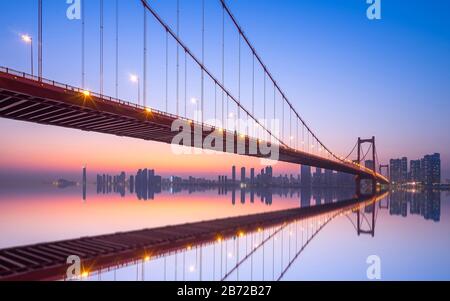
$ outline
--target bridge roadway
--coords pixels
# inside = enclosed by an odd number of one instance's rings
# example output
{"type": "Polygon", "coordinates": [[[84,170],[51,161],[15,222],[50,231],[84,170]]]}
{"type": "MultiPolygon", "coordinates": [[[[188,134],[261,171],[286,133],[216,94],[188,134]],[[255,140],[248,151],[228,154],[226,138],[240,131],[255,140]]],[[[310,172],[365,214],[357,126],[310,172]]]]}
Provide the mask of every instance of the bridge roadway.
{"type": "Polygon", "coordinates": [[[16,247],[0,250],[0,280],[10,281],[23,280],[59,280],[64,278],[68,266],[66,262],[69,256],[74,255],[81,257],[83,265],[83,270],[91,272],[145,259],[148,256],[156,257],[167,253],[185,249],[191,246],[215,242],[220,238],[225,239],[238,236],[242,233],[256,232],[261,229],[282,225],[287,223],[328,213],[334,213],[338,214],[381,199],[385,197],[387,193],[374,196],[369,196],[310,207],[300,208],[214,220],[130,232],[105,235],[25,246],[16,247]]]}
{"type": "MultiPolygon", "coordinates": [[[[167,113],[142,107],[138,105],[89,92],[89,95],[85,95],[84,90],[44,79],[39,79],[27,74],[0,67],[0,117],[5,118],[42,124],[82,130],[167,143],[172,143],[174,137],[180,133],[171,130],[172,123],[180,117],[167,113]]],[[[356,175],[363,179],[376,179],[379,183],[388,184],[388,180],[381,175],[361,166],[352,163],[329,159],[281,145],[279,149],[279,161],[322,168],[356,175]]],[[[262,158],[267,158],[259,151],[253,154],[249,150],[249,145],[259,145],[260,141],[250,137],[241,137],[233,133],[222,131],[223,141],[223,152],[238,153],[239,139],[245,140],[245,151],[238,154],[262,158]],[[227,148],[226,137],[234,137],[234,147],[227,148]]],[[[195,125],[201,128],[201,124],[186,119],[186,125],[191,125],[193,134],[195,125]]],[[[192,133],[191,146],[196,147],[196,142],[192,133]]],[[[213,130],[203,133],[204,140],[213,130]]]]}

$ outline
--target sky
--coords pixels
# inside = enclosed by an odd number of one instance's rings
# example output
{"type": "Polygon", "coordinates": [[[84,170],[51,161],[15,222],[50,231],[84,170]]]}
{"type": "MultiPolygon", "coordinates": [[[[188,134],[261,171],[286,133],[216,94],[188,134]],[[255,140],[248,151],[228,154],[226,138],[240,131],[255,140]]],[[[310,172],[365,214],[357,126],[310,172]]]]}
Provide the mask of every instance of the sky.
{"type": "MultiPolygon", "coordinates": [[[[450,139],[447,132],[450,127],[450,3],[445,1],[397,0],[381,0],[382,20],[369,20],[366,15],[367,5],[365,0],[332,1],[328,0],[228,0],[229,6],[265,63],[296,109],[327,147],[338,154],[347,155],[359,137],[376,137],[378,154],[381,161],[404,156],[415,159],[429,153],[440,152],[442,159],[443,178],[450,178],[450,139]]],[[[87,164],[92,171],[131,171],[143,167],[155,167],[160,174],[192,174],[208,175],[228,172],[232,164],[261,167],[258,160],[228,155],[193,156],[174,156],[169,145],[0,119],[0,176],[46,174],[53,176],[79,174],[82,165],[87,164]]],[[[68,20],[66,0],[44,0],[44,77],[81,87],[81,20],[68,20]]],[[[0,1],[2,16],[0,23],[0,65],[29,72],[30,68],[29,47],[20,40],[21,33],[37,37],[36,0],[0,1]]],[[[138,0],[119,0],[119,98],[136,102],[137,86],[129,81],[130,74],[142,75],[143,11],[138,0]]],[[[159,109],[165,109],[165,56],[166,34],[152,16],[148,15],[148,61],[147,105],[159,109]]],[[[97,92],[99,87],[99,1],[87,1],[85,5],[86,31],[86,88],[97,92]]],[[[206,0],[205,39],[205,65],[220,80],[222,72],[221,45],[222,12],[217,0],[206,0]]],[[[202,57],[201,0],[182,0],[180,8],[180,36],[196,56],[202,57]]],[[[105,94],[115,96],[115,0],[105,0],[105,94]]],[[[238,36],[230,21],[226,18],[225,43],[225,87],[238,96],[238,36]]],[[[190,60],[187,65],[188,82],[181,75],[179,108],[184,115],[184,87],[187,91],[186,99],[200,98],[200,72],[190,60]]],[[[252,62],[249,50],[242,44],[241,102],[247,107],[251,106],[251,86],[252,62]]],[[[169,111],[176,111],[176,43],[168,39],[168,91],[169,111]]],[[[176,29],[176,0],[148,1],[172,28],[176,29]]],[[[262,115],[263,77],[260,67],[256,67],[256,114],[262,115]]],[[[207,79],[205,91],[207,117],[214,117],[214,86],[207,79]]],[[[276,170],[280,172],[298,172],[298,166],[280,164],[276,170]]],[[[191,116],[196,108],[188,100],[186,115],[191,116]]],[[[184,71],[184,53],[180,52],[180,72],[184,71]]],[[[268,86],[265,93],[273,94],[268,86]]],[[[221,106],[219,99],[218,110],[220,116],[221,106]]]]}

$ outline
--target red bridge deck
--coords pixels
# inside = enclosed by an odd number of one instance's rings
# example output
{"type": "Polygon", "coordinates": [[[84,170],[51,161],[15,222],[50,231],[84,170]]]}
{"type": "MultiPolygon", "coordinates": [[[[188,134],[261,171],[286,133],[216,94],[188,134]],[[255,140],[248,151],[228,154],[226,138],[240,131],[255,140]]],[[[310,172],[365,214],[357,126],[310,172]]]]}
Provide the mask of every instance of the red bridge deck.
{"type": "MultiPolygon", "coordinates": [[[[166,143],[172,143],[173,138],[179,133],[171,130],[172,123],[180,117],[155,110],[149,110],[134,104],[91,93],[86,97],[81,89],[43,79],[39,80],[33,76],[0,67],[0,117],[48,125],[57,126],[154,141],[166,143]]],[[[293,149],[285,146],[280,146],[279,160],[285,162],[323,168],[356,175],[368,179],[376,178],[378,182],[388,184],[388,180],[380,174],[375,174],[369,169],[350,163],[329,159],[293,149]]],[[[260,144],[256,139],[249,137],[242,138],[232,133],[223,131],[223,140],[224,152],[238,153],[238,140],[245,139],[245,156],[266,157],[260,153],[252,154],[249,150],[249,145],[260,144]],[[226,139],[229,135],[234,138],[234,149],[230,151],[226,146],[226,139]]],[[[202,126],[186,119],[191,125],[193,134],[195,125],[202,126]]],[[[210,133],[205,132],[202,139],[205,139],[210,133]]],[[[192,137],[192,146],[195,147],[195,141],[192,137]]]]}

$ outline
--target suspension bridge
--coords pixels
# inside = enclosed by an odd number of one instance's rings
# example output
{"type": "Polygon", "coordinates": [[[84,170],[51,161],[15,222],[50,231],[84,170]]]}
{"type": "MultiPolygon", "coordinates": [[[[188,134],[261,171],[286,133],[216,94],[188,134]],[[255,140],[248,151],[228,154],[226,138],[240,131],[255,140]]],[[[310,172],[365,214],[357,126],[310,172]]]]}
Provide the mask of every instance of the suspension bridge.
{"type": "MultiPolygon", "coordinates": [[[[115,4],[114,44],[115,70],[114,97],[107,96],[105,89],[105,52],[109,50],[105,45],[105,15],[104,0],[99,0],[99,87],[97,91],[86,89],[86,35],[87,31],[84,10],[85,4],[82,0],[81,33],[81,88],[44,77],[45,63],[43,59],[46,47],[44,18],[46,1],[38,0],[38,75],[33,74],[34,64],[32,59],[31,74],[0,66],[0,117],[48,125],[167,143],[171,143],[178,133],[171,128],[175,120],[182,121],[192,128],[192,134],[197,127],[201,129],[200,144],[193,135],[189,147],[206,148],[204,141],[214,135],[213,147],[220,141],[224,147],[218,151],[256,157],[266,158],[267,154],[263,153],[260,146],[269,145],[278,147],[280,161],[337,171],[357,175],[357,184],[362,179],[372,180],[374,184],[388,184],[389,180],[376,170],[379,164],[374,138],[367,140],[359,139],[353,150],[346,158],[330,151],[306,123],[275,79],[224,0],[216,1],[221,17],[221,27],[216,34],[220,38],[221,59],[218,67],[209,65],[206,59],[207,51],[206,32],[207,28],[205,2],[201,0],[201,55],[195,54],[183,40],[180,27],[182,12],[179,0],[176,1],[176,23],[173,29],[146,0],[137,1],[128,5],[140,5],[142,12],[142,76],[133,75],[132,79],[138,84],[138,100],[126,101],[119,98],[119,63],[121,56],[119,44],[120,30],[120,1],[108,1],[115,4]],[[156,104],[148,102],[149,88],[155,85],[149,82],[149,57],[148,36],[149,18],[162,29],[164,39],[162,56],[159,60],[165,62],[163,81],[163,109],[156,109],[156,104]],[[194,81],[199,82],[199,99],[191,99],[199,110],[191,114],[188,109],[188,90],[194,81]],[[169,81],[170,66],[169,42],[176,44],[175,69],[176,80],[169,81]],[[366,168],[362,163],[371,149],[373,156],[373,168],[366,168]],[[271,129],[268,119],[280,121],[279,130],[271,129]],[[229,72],[226,64],[231,61],[237,64],[236,72],[229,72]],[[249,78],[245,81],[244,64],[251,65],[249,78]],[[364,153],[361,144],[371,142],[371,148],[364,153]],[[230,41],[228,30],[235,34],[235,41],[230,41]],[[358,158],[350,159],[358,145],[358,158]],[[253,144],[258,146],[256,152],[249,149],[253,144]],[[235,56],[229,54],[229,48],[234,48],[235,56]],[[252,128],[244,127],[242,123],[253,124],[252,128]],[[227,143],[232,136],[232,148],[227,143]],[[220,70],[220,76],[211,70],[220,70]],[[244,97],[244,89],[250,91],[244,97]],[[231,87],[237,83],[237,90],[231,87]],[[170,96],[173,89],[175,96],[170,96]],[[246,57],[251,59],[244,63],[246,57]],[[211,118],[214,122],[208,123],[211,118]]],[[[152,57],[159,54],[152,52],[152,57]]]]}

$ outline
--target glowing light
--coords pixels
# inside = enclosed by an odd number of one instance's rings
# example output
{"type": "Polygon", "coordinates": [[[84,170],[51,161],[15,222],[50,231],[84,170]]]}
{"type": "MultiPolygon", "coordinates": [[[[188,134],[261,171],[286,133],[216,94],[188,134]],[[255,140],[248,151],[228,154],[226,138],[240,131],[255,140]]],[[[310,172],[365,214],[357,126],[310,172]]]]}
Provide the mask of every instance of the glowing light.
{"type": "Polygon", "coordinates": [[[233,257],[233,255],[230,251],[230,253],[228,253],[228,257],[231,258],[233,257]]]}
{"type": "Polygon", "coordinates": [[[192,250],[192,246],[190,244],[188,247],[187,245],[187,250],[192,250]]]}
{"type": "Polygon", "coordinates": [[[28,35],[22,35],[21,37],[22,41],[24,41],[26,43],[30,43],[32,42],[32,38],[28,35]]]}
{"type": "Polygon", "coordinates": [[[145,108],[145,111],[148,113],[152,113],[152,109],[150,108],[145,108]]]}
{"type": "Polygon", "coordinates": [[[191,97],[191,103],[193,104],[197,104],[197,99],[193,97],[192,99],[191,97]]]}
{"type": "Polygon", "coordinates": [[[221,243],[222,242],[222,238],[220,237],[218,237],[217,240],[218,243],[221,243]]]}
{"type": "Polygon", "coordinates": [[[242,134],[241,133],[240,138],[244,139],[242,138],[245,138],[245,136],[246,135],[242,134]]]}
{"type": "Polygon", "coordinates": [[[139,81],[139,77],[136,75],[130,75],[130,81],[136,83],[139,81]]]}
{"type": "Polygon", "coordinates": [[[145,256],[144,259],[145,263],[146,262],[150,261],[150,256],[145,256]]]}
{"type": "Polygon", "coordinates": [[[257,230],[258,232],[262,232],[264,230],[262,228],[258,228],[257,230]]]}
{"type": "Polygon", "coordinates": [[[89,272],[88,271],[84,271],[83,273],[82,271],[81,277],[83,278],[87,278],[89,276],[89,272]]]}
{"type": "Polygon", "coordinates": [[[246,234],[242,231],[240,231],[238,234],[239,237],[242,237],[246,234]]]}
{"type": "Polygon", "coordinates": [[[83,90],[82,93],[85,97],[89,97],[91,95],[90,91],[86,90],[83,90]]]}

